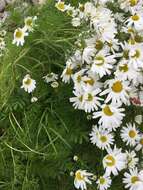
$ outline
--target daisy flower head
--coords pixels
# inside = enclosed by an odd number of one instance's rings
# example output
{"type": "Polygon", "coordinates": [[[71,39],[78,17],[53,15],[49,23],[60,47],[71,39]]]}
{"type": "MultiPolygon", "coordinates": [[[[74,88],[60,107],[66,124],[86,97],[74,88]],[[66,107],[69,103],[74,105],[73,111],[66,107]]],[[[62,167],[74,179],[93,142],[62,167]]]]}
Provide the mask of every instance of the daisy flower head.
{"type": "Polygon", "coordinates": [[[105,128],[109,130],[109,131],[114,130],[120,126],[122,122],[122,120],[125,115],[123,112],[124,112],[124,108],[120,108],[119,106],[111,104],[105,104],[101,106],[103,110],[99,111],[93,113],[93,118],[95,119],[99,117],[100,117],[98,124],[101,125],[105,128]]]}
{"type": "Polygon", "coordinates": [[[131,169],[135,168],[138,163],[139,159],[138,157],[137,159],[137,156],[135,152],[136,151],[126,151],[127,156],[127,160],[128,164],[127,162],[127,167],[131,169]]]}
{"type": "Polygon", "coordinates": [[[101,79],[104,75],[108,75],[111,74],[111,70],[113,69],[113,64],[115,64],[116,60],[115,61],[115,57],[114,55],[110,55],[108,51],[109,50],[102,49],[104,50],[98,51],[100,52],[96,54],[94,58],[93,62],[91,66],[91,71],[94,73],[100,74],[99,75],[101,79]]]}
{"type": "Polygon", "coordinates": [[[36,81],[35,80],[31,78],[29,74],[27,74],[24,78],[22,82],[22,84],[21,88],[24,88],[25,91],[29,93],[33,92],[35,90],[36,86],[36,81]]]}
{"type": "Polygon", "coordinates": [[[125,128],[124,126],[121,131],[121,137],[124,143],[125,141],[126,145],[133,146],[135,146],[136,145],[138,140],[139,140],[139,130],[137,129],[135,124],[128,123],[125,128]]]}
{"type": "Polygon", "coordinates": [[[119,149],[115,147],[114,147],[113,151],[112,149],[108,149],[108,153],[103,159],[103,165],[105,170],[106,168],[106,172],[105,172],[109,177],[111,173],[116,176],[117,174],[118,176],[119,171],[120,171],[126,168],[127,161],[127,157],[125,153],[122,153],[121,149],[119,149]]]}
{"type": "Polygon", "coordinates": [[[131,190],[142,190],[143,184],[143,180],[141,179],[143,179],[141,174],[138,170],[137,168],[133,168],[135,169],[130,169],[128,174],[128,172],[127,171],[124,175],[123,182],[125,184],[125,188],[131,190]]]}
{"type": "Polygon", "coordinates": [[[97,147],[103,150],[106,149],[110,148],[111,144],[112,146],[114,142],[114,137],[112,133],[107,130],[103,129],[100,125],[98,130],[97,126],[93,126],[92,132],[90,134],[90,139],[92,144],[96,144],[97,147]]]}
{"type": "Polygon", "coordinates": [[[67,6],[64,1],[65,0],[58,0],[56,4],[55,3],[55,7],[59,10],[63,12],[66,11],[67,7],[67,6]]]}
{"type": "Polygon", "coordinates": [[[99,97],[98,98],[98,94],[102,91],[98,88],[94,90],[92,90],[88,89],[84,91],[83,100],[83,108],[85,111],[86,112],[90,112],[96,110],[98,110],[98,106],[99,108],[101,104],[100,101],[103,101],[103,99],[99,97]]]}
{"type": "Polygon", "coordinates": [[[70,79],[72,78],[73,74],[74,66],[72,62],[73,61],[69,59],[66,64],[66,66],[62,73],[61,77],[63,82],[68,83],[70,83],[70,79]]]}
{"type": "Polygon", "coordinates": [[[137,151],[143,150],[143,134],[141,134],[137,142],[135,149],[137,151]]]}
{"type": "Polygon", "coordinates": [[[123,0],[118,0],[119,6],[120,4],[121,9],[124,9],[126,12],[130,11],[133,12],[137,12],[135,11],[140,10],[140,8],[141,8],[143,4],[142,0],[125,0],[127,1],[123,0]]]}
{"type": "Polygon", "coordinates": [[[129,61],[124,59],[120,61],[117,66],[115,73],[114,73],[116,78],[120,78],[122,81],[126,81],[127,80],[131,82],[133,82],[133,83],[135,86],[138,82],[138,73],[131,64],[128,64],[129,61]]]}
{"type": "Polygon", "coordinates": [[[89,183],[87,184],[92,184],[91,180],[89,179],[94,175],[91,173],[89,173],[85,170],[80,170],[80,169],[76,171],[75,174],[74,184],[75,188],[83,190],[86,190],[87,189],[87,185],[85,184],[89,183]]]}
{"type": "Polygon", "coordinates": [[[127,22],[127,26],[130,27],[132,26],[133,27],[138,31],[142,31],[143,29],[142,30],[143,26],[143,13],[138,12],[134,14],[125,22],[127,22]]]}
{"type": "Polygon", "coordinates": [[[106,189],[110,188],[112,182],[111,177],[105,174],[102,176],[100,176],[96,183],[98,184],[98,187],[96,187],[100,190],[108,190],[106,189]]]}
{"type": "Polygon", "coordinates": [[[139,43],[139,44],[130,45],[129,48],[130,48],[129,51],[129,64],[131,64],[134,68],[135,69],[137,70],[143,68],[143,43],[139,43]]]}
{"type": "Polygon", "coordinates": [[[12,43],[17,45],[18,47],[20,44],[22,47],[25,41],[24,39],[26,35],[27,37],[28,35],[28,34],[25,30],[24,28],[19,28],[15,30],[14,34],[14,38],[12,43]]]}
{"type": "Polygon", "coordinates": [[[99,82],[99,76],[98,75],[94,73],[89,71],[88,73],[87,71],[87,75],[83,76],[83,79],[82,77],[84,84],[83,82],[82,87],[84,90],[88,89],[86,90],[90,89],[89,90],[99,89],[97,88],[101,89],[103,85],[103,83],[101,82],[99,82]]]}
{"type": "Polygon", "coordinates": [[[31,17],[29,16],[25,18],[24,22],[25,24],[24,29],[27,31],[31,32],[35,29],[33,29],[35,25],[36,27],[35,21],[37,20],[37,16],[31,17]]]}
{"type": "Polygon", "coordinates": [[[131,89],[129,86],[129,82],[127,81],[122,81],[122,79],[114,78],[116,79],[111,79],[106,81],[106,86],[108,86],[108,88],[103,91],[100,95],[104,95],[108,94],[106,100],[105,98],[105,103],[107,103],[111,101],[114,104],[122,105],[124,103],[125,105],[129,105],[130,104],[129,97],[129,92],[131,89]]]}
{"type": "Polygon", "coordinates": [[[85,92],[81,91],[74,90],[73,93],[75,96],[76,97],[72,97],[70,98],[70,102],[74,103],[73,104],[73,107],[76,109],[83,110],[84,109],[83,104],[83,97],[84,93],[85,92]]]}
{"type": "Polygon", "coordinates": [[[52,72],[43,77],[43,79],[44,79],[46,83],[50,83],[56,81],[58,78],[58,74],[56,74],[52,72]]]}

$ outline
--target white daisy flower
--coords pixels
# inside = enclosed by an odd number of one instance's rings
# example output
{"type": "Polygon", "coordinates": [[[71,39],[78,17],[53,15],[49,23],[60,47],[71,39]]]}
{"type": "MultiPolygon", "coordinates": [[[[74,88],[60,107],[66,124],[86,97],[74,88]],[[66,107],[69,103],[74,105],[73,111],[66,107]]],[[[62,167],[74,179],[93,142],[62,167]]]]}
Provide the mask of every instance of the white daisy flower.
{"type": "Polygon", "coordinates": [[[25,30],[24,28],[19,28],[17,29],[16,29],[14,33],[14,37],[13,44],[16,44],[18,47],[20,44],[22,47],[25,41],[24,38],[26,36],[28,36],[28,34],[25,30]]]}
{"type": "Polygon", "coordinates": [[[140,10],[140,8],[141,8],[143,3],[142,0],[125,0],[127,1],[123,0],[118,0],[119,4],[121,8],[122,10],[123,8],[126,12],[129,11],[134,12],[138,10],[140,10]]]}
{"type": "Polygon", "coordinates": [[[92,132],[90,133],[90,137],[91,143],[96,144],[97,147],[103,150],[106,149],[108,149],[110,146],[111,145],[114,143],[114,137],[112,133],[102,128],[102,125],[101,127],[100,125],[98,130],[97,126],[93,126],[92,132]]]}
{"type": "Polygon", "coordinates": [[[33,78],[32,80],[29,74],[27,74],[24,78],[22,82],[22,84],[21,88],[24,88],[25,91],[29,93],[33,92],[36,87],[36,82],[33,78]]]}
{"type": "Polygon", "coordinates": [[[56,74],[52,72],[43,77],[43,79],[44,79],[46,83],[50,83],[56,81],[58,78],[58,74],[56,74]]]}
{"type": "Polygon", "coordinates": [[[59,1],[55,4],[55,7],[59,10],[63,12],[66,11],[67,5],[65,5],[65,2],[61,0],[57,0],[59,1]]]}
{"type": "Polygon", "coordinates": [[[137,151],[143,150],[143,134],[141,134],[137,142],[137,144],[135,148],[136,152],[137,151]]]}
{"type": "Polygon", "coordinates": [[[36,97],[32,97],[31,99],[31,103],[34,103],[38,101],[38,98],[36,97]]]}
{"type": "Polygon", "coordinates": [[[137,156],[135,152],[136,151],[126,151],[127,157],[128,164],[127,162],[127,164],[128,168],[132,169],[135,168],[138,163],[139,159],[138,157],[137,159],[137,156]]]}
{"type": "Polygon", "coordinates": [[[136,128],[135,124],[132,124],[130,123],[125,126],[127,127],[123,127],[122,131],[121,129],[121,137],[124,143],[125,141],[126,145],[134,146],[136,145],[138,140],[139,140],[139,130],[136,128]]]}
{"type": "Polygon", "coordinates": [[[127,64],[129,63],[129,61],[124,59],[122,60],[118,63],[117,68],[114,74],[115,74],[115,77],[120,79],[124,81],[129,80],[127,81],[133,82],[133,83],[135,86],[138,82],[138,73],[133,67],[131,64],[127,64]]]}
{"type": "Polygon", "coordinates": [[[141,176],[142,178],[141,173],[139,173],[137,168],[133,168],[135,169],[130,169],[128,174],[127,171],[124,175],[123,182],[125,184],[125,188],[129,188],[129,190],[141,190],[143,186],[143,182],[141,176]]]}
{"type": "Polygon", "coordinates": [[[111,176],[107,176],[105,173],[103,176],[99,176],[101,177],[97,180],[96,184],[97,182],[98,186],[97,188],[100,190],[108,190],[106,189],[110,188],[112,181],[110,177],[111,176]]]}
{"type": "Polygon", "coordinates": [[[136,13],[129,18],[126,22],[127,22],[127,26],[129,27],[133,26],[137,31],[142,31],[143,29],[143,13],[140,13],[138,12],[136,13]]]}
{"type": "Polygon", "coordinates": [[[142,122],[143,124],[143,115],[136,115],[135,118],[135,122],[140,125],[142,122]]]}
{"type": "Polygon", "coordinates": [[[62,76],[61,74],[62,80],[62,81],[66,83],[70,83],[70,79],[72,78],[73,74],[73,68],[74,68],[72,63],[70,59],[67,63],[67,64],[64,70],[63,71],[62,76]]]}
{"type": "Polygon", "coordinates": [[[92,90],[86,89],[88,90],[84,92],[83,99],[83,108],[85,111],[86,112],[90,112],[98,109],[99,106],[100,108],[101,103],[99,102],[103,100],[103,99],[97,96],[101,91],[99,88],[98,89],[92,90]]]}
{"type": "Polygon", "coordinates": [[[37,16],[32,17],[28,16],[30,17],[25,18],[24,22],[25,24],[24,29],[27,31],[32,32],[34,30],[34,26],[36,26],[35,23],[36,19],[37,21],[37,16]]]}
{"type": "Polygon", "coordinates": [[[119,171],[120,171],[126,168],[127,161],[127,157],[126,154],[121,152],[121,149],[119,149],[115,147],[114,148],[113,150],[109,149],[108,148],[108,153],[103,159],[103,165],[106,170],[106,173],[109,177],[111,173],[116,176],[117,174],[118,176],[119,171]]]}
{"type": "Polygon", "coordinates": [[[139,44],[130,45],[129,48],[129,64],[131,64],[136,70],[140,68],[143,68],[143,43],[141,43],[139,44]]]}
{"type": "Polygon", "coordinates": [[[129,86],[129,82],[125,81],[120,80],[122,79],[114,78],[116,79],[111,79],[106,81],[106,86],[108,86],[108,89],[104,90],[100,95],[104,95],[108,94],[106,99],[105,102],[105,103],[109,103],[107,102],[112,101],[113,104],[116,104],[121,105],[123,103],[127,105],[131,104],[130,103],[129,98],[129,91],[131,90],[129,86]]]}
{"type": "Polygon", "coordinates": [[[72,20],[72,25],[75,27],[77,27],[81,25],[81,19],[78,17],[74,17],[72,20]]]}
{"type": "Polygon", "coordinates": [[[115,64],[116,60],[115,61],[115,57],[114,55],[110,55],[108,51],[104,49],[100,51],[98,51],[100,52],[96,54],[94,58],[93,62],[91,66],[91,71],[95,73],[100,74],[98,75],[102,78],[105,75],[107,75],[111,74],[111,70],[113,69],[113,64],[115,64]]]}
{"type": "Polygon", "coordinates": [[[70,102],[74,103],[73,104],[73,107],[76,109],[83,110],[84,109],[83,104],[83,92],[81,91],[73,91],[73,92],[75,96],[76,97],[72,97],[70,98],[70,102]]]}
{"type": "Polygon", "coordinates": [[[114,130],[121,125],[123,117],[125,116],[125,114],[121,112],[124,112],[124,108],[119,108],[119,106],[111,104],[105,104],[101,106],[103,110],[96,112],[93,113],[93,118],[95,119],[99,117],[100,117],[98,124],[101,125],[105,128],[109,130],[109,131],[114,130]]]}
{"type": "Polygon", "coordinates": [[[89,179],[94,175],[92,173],[88,173],[86,170],[78,170],[75,172],[75,176],[74,183],[75,188],[83,190],[86,190],[87,188],[86,183],[91,184],[92,184],[91,180],[89,179]]]}

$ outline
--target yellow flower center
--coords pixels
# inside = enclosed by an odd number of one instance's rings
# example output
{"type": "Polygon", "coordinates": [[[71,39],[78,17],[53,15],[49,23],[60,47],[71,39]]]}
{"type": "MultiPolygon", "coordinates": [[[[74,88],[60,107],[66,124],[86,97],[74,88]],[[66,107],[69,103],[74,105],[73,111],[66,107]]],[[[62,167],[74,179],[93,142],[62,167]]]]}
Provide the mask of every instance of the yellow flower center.
{"type": "Polygon", "coordinates": [[[123,72],[127,72],[129,69],[127,64],[125,64],[120,66],[119,65],[119,70],[123,72]]]}
{"type": "Polygon", "coordinates": [[[25,80],[24,83],[26,85],[30,85],[32,81],[30,78],[29,78],[25,80]]]}
{"type": "Polygon", "coordinates": [[[110,167],[114,166],[116,162],[114,157],[111,155],[107,155],[106,158],[106,165],[110,167]]]}
{"type": "Polygon", "coordinates": [[[123,55],[124,58],[127,59],[129,58],[129,50],[124,50],[123,55]]]}
{"type": "Polygon", "coordinates": [[[80,174],[82,173],[79,171],[78,170],[75,174],[76,181],[77,180],[84,180],[84,176],[80,174]]]}
{"type": "Polygon", "coordinates": [[[133,33],[134,35],[134,31],[133,28],[128,28],[128,33],[133,33]]]}
{"type": "Polygon", "coordinates": [[[94,59],[97,61],[98,61],[97,66],[102,66],[103,65],[105,61],[103,57],[102,56],[98,56],[94,59]]]}
{"type": "Polygon", "coordinates": [[[143,137],[140,141],[140,144],[143,145],[143,137]]]}
{"type": "Polygon", "coordinates": [[[137,6],[138,0],[130,0],[130,6],[135,6],[136,4],[137,6]]]}
{"type": "Polygon", "coordinates": [[[79,8],[81,12],[84,12],[84,8],[85,9],[83,4],[80,4],[79,8]]]}
{"type": "Polygon", "coordinates": [[[28,26],[32,26],[32,18],[30,18],[26,20],[26,25],[28,26]]]}
{"type": "Polygon", "coordinates": [[[93,99],[93,98],[92,94],[88,93],[88,98],[87,99],[88,101],[92,101],[93,99]]]}
{"type": "Polygon", "coordinates": [[[130,57],[134,58],[139,58],[140,56],[140,51],[139,50],[135,50],[135,52],[133,56],[130,57]]]}
{"type": "Polygon", "coordinates": [[[16,35],[15,33],[16,38],[21,38],[23,34],[22,30],[18,29],[17,28],[16,35]]]}
{"type": "Polygon", "coordinates": [[[82,94],[79,98],[79,101],[82,102],[83,101],[83,97],[82,94]]]}
{"type": "Polygon", "coordinates": [[[108,105],[106,105],[103,109],[104,114],[108,116],[112,116],[113,114],[113,113],[108,105]]]}
{"type": "Polygon", "coordinates": [[[133,21],[137,21],[141,18],[136,14],[131,17],[133,21]]]}
{"type": "Polygon", "coordinates": [[[60,10],[64,10],[65,6],[64,2],[60,2],[58,3],[57,3],[56,7],[60,10]]]}
{"type": "Polygon", "coordinates": [[[136,131],[132,130],[130,130],[129,133],[129,137],[131,138],[135,138],[136,134],[136,131]]]}
{"type": "Polygon", "coordinates": [[[88,79],[84,81],[85,83],[90,85],[93,86],[95,81],[91,78],[89,79],[88,79]]]}
{"type": "Polygon", "coordinates": [[[123,90],[123,86],[121,81],[118,81],[114,83],[112,87],[112,89],[115,93],[119,93],[123,90]]]}
{"type": "Polygon", "coordinates": [[[66,75],[72,75],[73,71],[69,66],[66,70],[66,75]]]}
{"type": "Polygon", "coordinates": [[[107,141],[107,137],[105,136],[101,136],[100,139],[102,143],[108,142],[107,141]]]}
{"type": "Polygon", "coordinates": [[[139,177],[137,176],[133,176],[131,179],[131,183],[134,184],[139,181],[139,177]]]}
{"type": "Polygon", "coordinates": [[[97,39],[95,46],[95,47],[97,50],[101,50],[102,49],[104,45],[102,41],[98,40],[97,39]]]}
{"type": "Polygon", "coordinates": [[[82,78],[81,75],[78,75],[77,78],[77,82],[80,83],[82,78]]]}
{"type": "Polygon", "coordinates": [[[103,184],[101,185],[105,184],[106,180],[104,179],[106,178],[100,177],[99,182],[100,180],[100,184],[103,184]]]}

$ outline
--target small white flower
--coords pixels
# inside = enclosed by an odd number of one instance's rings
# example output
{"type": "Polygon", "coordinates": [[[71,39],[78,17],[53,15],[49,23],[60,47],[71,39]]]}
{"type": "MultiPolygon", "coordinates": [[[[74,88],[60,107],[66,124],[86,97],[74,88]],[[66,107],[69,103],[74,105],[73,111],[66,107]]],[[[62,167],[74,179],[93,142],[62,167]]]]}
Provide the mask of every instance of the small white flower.
{"type": "Polygon", "coordinates": [[[109,149],[108,152],[108,153],[103,159],[103,165],[106,170],[106,174],[110,176],[111,173],[116,176],[117,174],[118,176],[119,171],[120,171],[126,168],[127,161],[127,157],[126,154],[121,152],[121,149],[117,149],[115,146],[113,150],[109,149]]]}
{"type": "Polygon", "coordinates": [[[43,78],[47,84],[48,83],[53,82],[57,80],[58,78],[58,74],[56,74],[52,72],[50,73],[43,77],[43,78]]]}
{"type": "Polygon", "coordinates": [[[143,134],[141,134],[137,142],[137,145],[135,149],[137,151],[143,150],[143,134]]]}
{"type": "Polygon", "coordinates": [[[129,86],[129,83],[126,81],[122,81],[121,79],[115,78],[116,79],[111,79],[106,81],[106,85],[108,85],[108,88],[101,93],[101,95],[105,95],[108,94],[107,97],[105,101],[105,103],[108,103],[110,100],[114,104],[122,105],[123,102],[124,104],[128,105],[130,104],[129,97],[129,91],[131,90],[129,86]]]}
{"type": "Polygon", "coordinates": [[[56,81],[55,81],[51,83],[51,87],[54,88],[58,88],[59,87],[59,83],[56,81]]]}
{"type": "Polygon", "coordinates": [[[141,115],[137,115],[136,117],[135,115],[135,120],[137,124],[138,122],[139,126],[143,121],[143,116],[141,115]]]}
{"type": "Polygon", "coordinates": [[[22,84],[21,88],[24,88],[25,91],[29,93],[33,92],[36,87],[36,82],[33,78],[32,80],[29,74],[27,74],[24,78],[22,82],[22,84]]]}
{"type": "Polygon", "coordinates": [[[128,164],[127,162],[127,164],[128,168],[132,168],[131,169],[135,168],[138,163],[139,159],[138,157],[137,159],[137,156],[135,152],[133,151],[126,151],[127,157],[128,164]]]}
{"type": "Polygon", "coordinates": [[[88,90],[84,92],[83,97],[83,108],[85,111],[86,112],[90,112],[98,109],[98,106],[99,108],[101,104],[100,101],[104,100],[102,99],[101,98],[97,96],[101,91],[98,87],[98,89],[92,90],[88,90]]]}
{"type": "Polygon", "coordinates": [[[104,75],[108,75],[111,74],[111,70],[113,69],[113,66],[115,63],[116,62],[115,57],[114,55],[110,55],[108,51],[104,49],[100,51],[98,51],[100,52],[96,54],[93,61],[91,68],[91,70],[94,74],[95,73],[99,74],[100,78],[104,76],[104,75]]]}
{"type": "Polygon", "coordinates": [[[38,98],[36,97],[32,97],[31,99],[31,103],[37,102],[38,100],[38,98]]]}
{"type": "Polygon", "coordinates": [[[25,24],[24,29],[27,31],[32,32],[34,30],[34,26],[36,26],[35,23],[36,19],[37,21],[37,16],[33,16],[35,17],[29,17],[25,18],[24,22],[25,24]]]}
{"type": "Polygon", "coordinates": [[[114,130],[121,125],[123,117],[125,116],[125,114],[121,112],[124,112],[124,108],[120,108],[119,106],[110,104],[105,104],[101,106],[103,110],[99,111],[93,113],[93,118],[95,118],[95,119],[99,117],[100,117],[98,124],[101,125],[105,128],[109,130],[109,131],[114,130]]]}
{"type": "Polygon", "coordinates": [[[110,188],[112,181],[109,175],[108,177],[105,173],[102,177],[101,175],[100,177],[97,181],[96,183],[98,184],[98,189],[101,190],[108,190],[106,189],[110,188]]]}
{"type": "Polygon", "coordinates": [[[127,145],[134,146],[136,145],[138,140],[139,140],[139,131],[136,127],[135,124],[128,123],[126,127],[123,127],[122,131],[121,129],[121,137],[124,143],[125,142],[127,145]]]}
{"type": "Polygon", "coordinates": [[[91,184],[91,180],[89,179],[94,175],[91,173],[89,173],[85,170],[77,170],[75,173],[75,177],[74,182],[75,188],[83,190],[86,190],[87,188],[86,183],[91,184]]]}
{"type": "Polygon", "coordinates": [[[81,22],[81,19],[78,17],[74,17],[72,20],[72,24],[75,28],[76,27],[80,26],[81,22]]]}
{"type": "Polygon", "coordinates": [[[142,172],[138,172],[138,169],[136,168],[132,169],[130,169],[128,174],[127,171],[124,175],[123,182],[125,184],[125,188],[129,188],[129,190],[142,190],[143,184],[142,172]]]}
{"type": "Polygon", "coordinates": [[[69,6],[64,4],[66,3],[65,2],[61,0],[57,0],[59,1],[55,4],[55,7],[59,10],[63,12],[67,10],[69,6]]]}
{"type": "Polygon", "coordinates": [[[101,127],[100,125],[98,130],[97,126],[93,126],[92,132],[90,133],[90,137],[91,143],[96,144],[97,147],[103,150],[106,149],[110,148],[110,144],[111,146],[114,142],[114,137],[112,133],[107,130],[103,129],[102,126],[101,127]]]}
{"type": "Polygon", "coordinates": [[[24,38],[26,36],[28,36],[28,34],[25,30],[24,28],[19,28],[17,29],[16,29],[14,33],[14,37],[13,44],[16,44],[18,47],[20,44],[22,47],[25,41],[24,38]]]}
{"type": "Polygon", "coordinates": [[[74,161],[78,161],[79,157],[78,159],[78,156],[75,155],[73,158],[74,161]]]}

